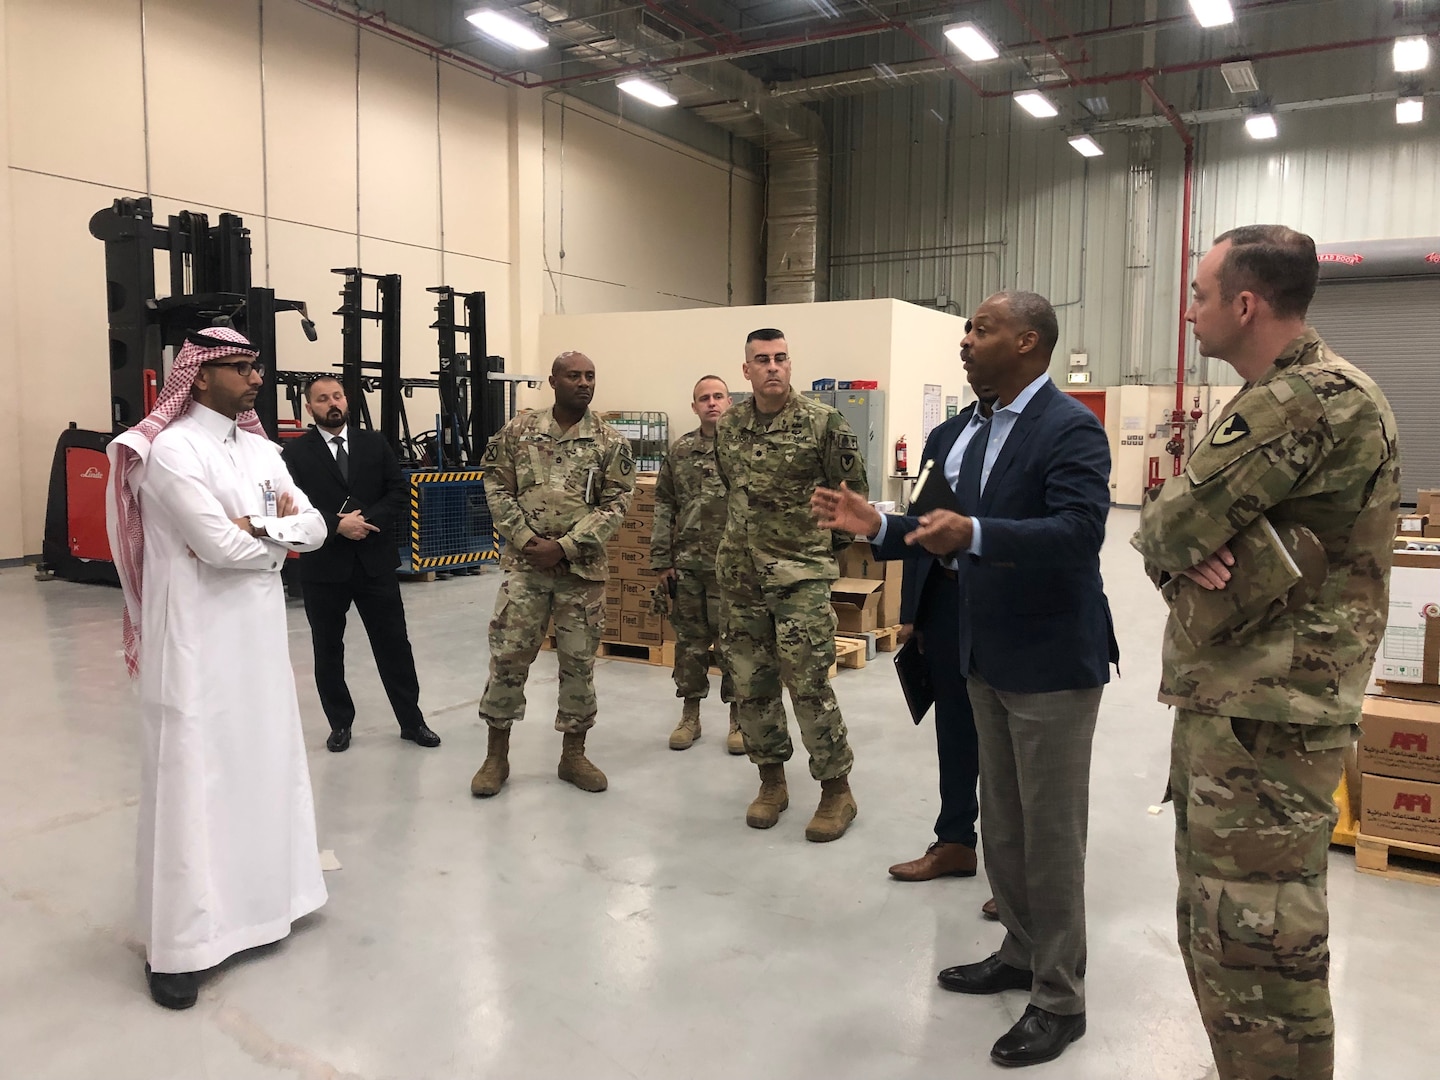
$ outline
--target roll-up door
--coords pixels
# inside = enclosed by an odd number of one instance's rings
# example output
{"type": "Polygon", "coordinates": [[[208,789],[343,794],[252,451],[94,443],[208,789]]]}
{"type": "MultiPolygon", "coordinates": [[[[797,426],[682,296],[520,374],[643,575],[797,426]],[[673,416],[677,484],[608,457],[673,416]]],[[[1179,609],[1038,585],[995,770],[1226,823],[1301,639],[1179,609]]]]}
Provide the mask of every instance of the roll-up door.
{"type": "Polygon", "coordinates": [[[1349,281],[1321,282],[1307,319],[1333,349],[1371,376],[1387,396],[1398,422],[1402,460],[1402,502],[1414,504],[1417,488],[1440,488],[1440,279],[1426,279],[1362,282],[1349,281]]]}

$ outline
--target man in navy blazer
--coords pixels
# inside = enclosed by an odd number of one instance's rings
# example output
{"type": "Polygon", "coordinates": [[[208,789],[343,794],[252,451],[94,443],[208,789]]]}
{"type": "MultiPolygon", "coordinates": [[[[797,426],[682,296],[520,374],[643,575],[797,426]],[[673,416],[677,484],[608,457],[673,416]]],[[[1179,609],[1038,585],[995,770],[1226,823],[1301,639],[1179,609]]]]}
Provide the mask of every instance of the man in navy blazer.
{"type": "Polygon", "coordinates": [[[935,510],[918,518],[879,514],[855,493],[818,491],[811,504],[822,527],[851,531],[879,545],[882,555],[900,541],[957,561],[960,594],[957,663],[966,678],[980,749],[982,833],[986,867],[1006,936],[1000,950],[982,961],[944,969],[938,979],[944,988],[974,995],[1029,990],[1031,1001],[1022,1018],[992,1047],[992,1058],[1004,1065],[1029,1065],[1054,1059],[1085,1032],[1085,961],[1084,874],[1091,748],[1101,694],[1119,654],[1098,565],[1108,507],[1110,458],[1107,435],[1090,411],[1054,386],[1046,374],[1059,331],[1053,306],[1035,293],[1007,292],[991,296],[977,309],[962,343],[962,362],[973,383],[993,387],[998,395],[991,420],[969,441],[953,487],[958,511],[935,510]]]}
{"type": "MultiPolygon", "coordinates": [[[[960,594],[957,560],[939,557],[904,543],[905,530],[896,528],[874,549],[879,559],[905,559],[900,614],[902,643],[913,635],[922,653],[935,696],[934,720],[939,776],[940,807],[934,827],[935,839],[921,857],[889,867],[889,874],[898,881],[919,882],[946,876],[971,877],[976,873],[979,755],[973,715],[963,674],[957,662],[960,594]]],[[[968,442],[990,417],[996,394],[991,388],[972,386],[978,399],[935,428],[926,441],[916,482],[929,490],[932,485],[946,485],[953,490],[968,442]]],[[[910,495],[929,505],[924,493],[917,487],[910,495]]]]}

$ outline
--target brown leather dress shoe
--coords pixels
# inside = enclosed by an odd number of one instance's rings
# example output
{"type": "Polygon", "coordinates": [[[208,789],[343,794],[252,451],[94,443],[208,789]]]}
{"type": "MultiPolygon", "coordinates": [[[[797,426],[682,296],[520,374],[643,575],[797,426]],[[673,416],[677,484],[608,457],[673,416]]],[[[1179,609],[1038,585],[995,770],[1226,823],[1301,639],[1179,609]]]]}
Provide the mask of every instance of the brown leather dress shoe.
{"type": "Polygon", "coordinates": [[[982,905],[981,912],[983,918],[990,921],[999,921],[998,906],[993,896],[982,905]]]}
{"type": "Polygon", "coordinates": [[[958,843],[937,841],[929,846],[925,854],[917,859],[897,864],[889,868],[889,873],[895,880],[913,882],[926,881],[945,876],[971,877],[976,875],[977,859],[975,849],[958,843]]]}

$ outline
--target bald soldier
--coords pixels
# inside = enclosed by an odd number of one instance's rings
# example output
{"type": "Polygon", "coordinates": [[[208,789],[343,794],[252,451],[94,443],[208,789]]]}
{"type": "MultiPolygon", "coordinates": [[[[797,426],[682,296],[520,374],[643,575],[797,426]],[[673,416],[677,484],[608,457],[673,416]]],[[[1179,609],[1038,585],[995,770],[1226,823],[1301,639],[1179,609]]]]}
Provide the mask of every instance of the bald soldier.
{"type": "Polygon", "coordinates": [[[793,391],[787,341],[778,329],[760,329],[747,336],[743,372],[753,391],[751,399],[726,411],[717,428],[717,459],[728,494],[728,518],[716,561],[723,595],[722,642],[734,679],[738,718],[750,760],[759,767],[761,786],[746,812],[746,824],[761,829],[772,827],[789,804],[784,764],[793,754],[781,693],[788,688],[813,778],[821,783],[821,800],[805,831],[808,840],[825,843],[842,837],[858,811],[847,780],[853,760],[844,722],[827,672],[835,660],[836,617],[830,603],[830,584],[839,577],[836,551],[853,537],[818,527],[810,517],[810,499],[818,485],[836,489],[843,482],[863,495],[867,490],[864,460],[857,437],[837,410],[793,391]]]}
{"type": "Polygon", "coordinates": [[[1332,797],[1342,773],[1342,756],[1355,737],[1365,688],[1388,613],[1388,582],[1399,497],[1398,429],[1386,399],[1371,378],[1333,352],[1304,320],[1319,277],[1313,239],[1283,226],[1249,226],[1223,233],[1198,266],[1188,316],[1201,354],[1228,361],[1247,382],[1191,453],[1186,471],[1149,492],[1133,542],[1172,606],[1162,648],[1161,701],[1175,706],[1170,784],[1175,806],[1179,945],[1222,1080],[1328,1080],[1333,1074],[1334,1027],[1328,988],[1327,850],[1337,814],[1332,797]],[[1236,608],[1264,614],[1238,624],[1196,616],[1236,608]]]}
{"type": "Polygon", "coordinates": [[[506,542],[501,565],[507,571],[489,628],[490,675],[477,711],[488,727],[488,752],[470,787],[476,798],[497,795],[509,775],[508,752],[511,726],[525,714],[525,683],[544,638],[548,621],[554,618],[559,669],[559,696],[555,728],[564,735],[558,777],[588,792],[606,790],[607,776],[585,756],[586,734],[594,723],[597,709],[593,678],[594,659],[604,628],[604,583],[609,573],[604,545],[620,528],[633,491],[634,467],[629,441],[590,410],[596,379],[594,363],[582,353],[571,351],[556,356],[548,382],[554,393],[554,407],[521,413],[491,438],[484,455],[485,489],[495,527],[506,542]]]}

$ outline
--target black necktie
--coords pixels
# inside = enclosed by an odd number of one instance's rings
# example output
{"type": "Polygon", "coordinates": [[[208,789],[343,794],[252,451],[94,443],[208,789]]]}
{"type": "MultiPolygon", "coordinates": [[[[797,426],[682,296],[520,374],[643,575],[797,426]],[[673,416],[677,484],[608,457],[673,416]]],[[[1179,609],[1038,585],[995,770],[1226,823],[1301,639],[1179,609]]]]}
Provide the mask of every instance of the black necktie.
{"type": "Polygon", "coordinates": [[[955,488],[957,500],[963,512],[973,514],[979,505],[984,458],[992,423],[988,418],[975,432],[966,448],[958,475],[955,488]]]}
{"type": "Polygon", "coordinates": [[[336,449],[336,455],[335,459],[342,476],[348,480],[348,455],[344,443],[344,438],[341,436],[334,436],[331,440],[336,449]]]}

